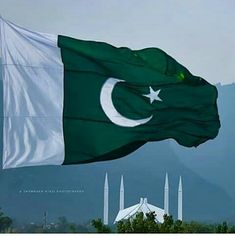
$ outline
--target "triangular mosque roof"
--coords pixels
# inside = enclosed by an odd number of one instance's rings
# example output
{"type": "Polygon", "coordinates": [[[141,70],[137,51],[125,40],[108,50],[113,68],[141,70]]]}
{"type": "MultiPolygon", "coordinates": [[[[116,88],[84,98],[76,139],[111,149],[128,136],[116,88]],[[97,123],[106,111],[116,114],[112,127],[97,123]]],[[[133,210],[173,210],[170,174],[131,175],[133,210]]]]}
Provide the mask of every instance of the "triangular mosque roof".
{"type": "Polygon", "coordinates": [[[114,222],[115,223],[122,220],[128,219],[135,216],[137,213],[142,212],[144,213],[144,215],[147,213],[153,212],[154,211],[156,215],[156,217],[155,217],[157,222],[163,223],[164,219],[163,217],[165,213],[164,209],[157,207],[148,203],[147,202],[147,198],[141,198],[139,203],[130,207],[124,209],[119,211],[114,222]]]}

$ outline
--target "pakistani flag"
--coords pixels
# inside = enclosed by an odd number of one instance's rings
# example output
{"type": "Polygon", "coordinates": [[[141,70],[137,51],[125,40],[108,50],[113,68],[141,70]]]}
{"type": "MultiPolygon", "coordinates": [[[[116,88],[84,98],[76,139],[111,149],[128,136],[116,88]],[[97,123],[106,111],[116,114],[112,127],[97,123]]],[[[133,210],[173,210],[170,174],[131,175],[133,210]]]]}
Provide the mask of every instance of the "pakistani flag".
{"type": "Polygon", "coordinates": [[[194,76],[184,67],[171,57],[161,50],[156,48],[148,48],[140,50],[133,50],[124,47],[118,48],[106,43],[73,39],[69,37],[33,32],[17,26],[7,21],[1,20],[1,44],[3,76],[3,101],[4,115],[3,138],[3,168],[10,168],[26,166],[73,164],[85,163],[115,159],[127,155],[149,141],[157,141],[172,138],[182,145],[189,147],[196,146],[217,136],[220,125],[216,103],[217,97],[217,89],[200,77],[194,76]]]}

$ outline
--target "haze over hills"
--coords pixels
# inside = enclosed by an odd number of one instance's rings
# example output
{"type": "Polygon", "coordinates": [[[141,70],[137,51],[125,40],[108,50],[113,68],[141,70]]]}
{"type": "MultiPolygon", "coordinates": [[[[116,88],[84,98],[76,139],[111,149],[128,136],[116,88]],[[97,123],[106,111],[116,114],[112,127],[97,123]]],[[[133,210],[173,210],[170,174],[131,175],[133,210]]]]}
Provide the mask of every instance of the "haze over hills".
{"type": "Polygon", "coordinates": [[[179,158],[182,163],[186,166],[205,179],[216,184],[222,188],[235,200],[234,174],[235,164],[235,108],[232,106],[235,101],[235,84],[230,84],[232,85],[217,86],[219,94],[218,104],[219,116],[220,114],[221,128],[219,134],[213,141],[209,141],[195,149],[185,148],[180,146],[173,142],[172,141],[171,146],[176,154],[179,158]]]}
{"type": "MultiPolygon", "coordinates": [[[[176,218],[177,202],[177,191],[179,176],[182,175],[183,181],[183,216],[185,220],[218,221],[229,219],[235,221],[235,188],[233,188],[233,175],[235,150],[233,146],[235,131],[233,126],[235,118],[235,110],[230,107],[235,99],[235,84],[225,86],[218,86],[219,94],[218,104],[222,126],[218,137],[214,140],[204,144],[196,149],[189,149],[180,146],[170,140],[147,144],[135,152],[121,159],[105,162],[82,165],[62,166],[49,166],[33,167],[5,170],[0,170],[0,205],[4,212],[19,222],[42,221],[43,211],[48,211],[48,221],[54,221],[58,217],[63,215],[75,222],[84,222],[90,219],[103,216],[103,188],[105,172],[109,172],[110,204],[110,222],[114,221],[119,205],[119,193],[120,175],[124,174],[125,194],[125,207],[138,203],[140,197],[147,197],[149,202],[163,208],[163,192],[165,173],[169,173],[170,193],[170,211],[176,218]],[[68,190],[66,189],[76,190],[72,192],[56,192],[56,190],[68,190]],[[35,191],[30,193],[29,189],[35,191]]],[[[2,117],[0,124],[2,126],[2,117]]],[[[2,111],[2,104],[0,110],[2,111]]]]}
{"type": "Polygon", "coordinates": [[[48,211],[50,219],[54,220],[58,216],[65,215],[72,220],[81,222],[93,218],[102,217],[103,209],[103,189],[104,177],[106,170],[109,174],[110,202],[110,220],[113,221],[118,211],[120,175],[124,173],[125,191],[125,205],[129,206],[138,202],[140,197],[147,197],[149,202],[163,208],[163,192],[165,171],[168,171],[169,175],[170,191],[170,212],[176,217],[177,203],[177,191],[179,175],[183,176],[184,204],[184,216],[185,220],[196,220],[211,221],[220,220],[232,215],[233,201],[224,190],[213,184],[203,179],[193,172],[184,166],[170,148],[169,142],[152,143],[148,144],[132,154],[122,159],[108,162],[74,166],[42,167],[24,168],[1,171],[0,184],[1,192],[0,203],[6,212],[19,220],[26,221],[36,221],[40,219],[44,210],[48,211]],[[57,190],[69,189],[81,190],[81,193],[45,193],[45,190],[57,190]],[[43,190],[43,193],[24,193],[23,190],[43,190]]]}

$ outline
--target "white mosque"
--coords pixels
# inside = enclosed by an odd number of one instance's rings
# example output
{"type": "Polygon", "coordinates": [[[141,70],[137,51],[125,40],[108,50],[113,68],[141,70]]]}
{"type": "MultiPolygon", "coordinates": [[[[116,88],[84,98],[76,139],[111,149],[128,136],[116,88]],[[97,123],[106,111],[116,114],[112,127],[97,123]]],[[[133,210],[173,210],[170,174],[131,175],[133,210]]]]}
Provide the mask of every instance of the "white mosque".
{"type": "MultiPolygon", "coordinates": [[[[114,222],[115,224],[119,221],[135,217],[136,213],[143,212],[145,216],[145,214],[154,211],[156,215],[155,218],[156,222],[161,223],[163,223],[164,219],[163,217],[165,213],[166,214],[169,215],[169,188],[168,175],[167,172],[165,177],[164,198],[164,209],[160,208],[149,203],[148,204],[147,198],[140,198],[140,202],[136,204],[127,208],[124,208],[124,183],[123,176],[121,176],[120,192],[119,207],[119,211],[114,222]]],[[[106,173],[105,177],[104,190],[104,210],[103,223],[107,226],[109,222],[108,220],[109,198],[108,174],[106,173]]],[[[178,194],[178,220],[182,220],[182,206],[183,196],[181,175],[179,179],[178,194]]]]}

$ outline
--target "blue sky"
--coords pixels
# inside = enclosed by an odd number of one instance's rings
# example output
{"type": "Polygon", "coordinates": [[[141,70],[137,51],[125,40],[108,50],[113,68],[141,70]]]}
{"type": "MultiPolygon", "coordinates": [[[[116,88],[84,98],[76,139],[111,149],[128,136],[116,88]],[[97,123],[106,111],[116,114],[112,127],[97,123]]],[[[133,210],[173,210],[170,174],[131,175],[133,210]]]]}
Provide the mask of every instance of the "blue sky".
{"type": "Polygon", "coordinates": [[[235,5],[235,1],[231,0],[209,0],[205,1],[201,0],[130,0],[60,0],[42,0],[38,1],[30,0],[0,0],[0,12],[3,17],[17,24],[36,31],[67,35],[72,36],[77,38],[104,41],[112,44],[116,46],[127,46],[135,49],[149,47],[157,47],[162,49],[188,68],[194,75],[199,75],[212,83],[216,83],[229,84],[235,81],[235,49],[234,45],[235,39],[235,17],[234,13],[235,5]]]}

